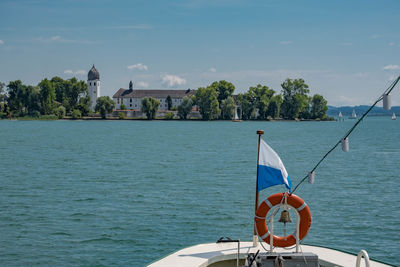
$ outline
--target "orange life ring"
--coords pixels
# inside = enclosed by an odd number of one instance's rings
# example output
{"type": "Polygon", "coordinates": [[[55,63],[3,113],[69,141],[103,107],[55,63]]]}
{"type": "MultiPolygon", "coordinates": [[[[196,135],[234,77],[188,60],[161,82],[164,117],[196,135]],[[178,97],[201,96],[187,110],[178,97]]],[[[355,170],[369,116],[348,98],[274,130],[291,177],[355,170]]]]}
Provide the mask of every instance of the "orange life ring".
{"type": "MultiPolygon", "coordinates": [[[[297,195],[285,193],[278,193],[268,197],[268,198],[259,205],[256,211],[255,222],[258,235],[267,243],[270,244],[270,235],[266,221],[266,217],[269,210],[274,206],[282,203],[285,194],[287,198],[287,204],[291,206],[297,210],[300,216],[299,233],[299,239],[302,240],[307,234],[311,225],[311,215],[310,210],[307,204],[299,197],[297,195]]],[[[296,244],[296,238],[293,234],[285,237],[277,236],[273,235],[273,245],[277,247],[288,247],[296,244]]]]}

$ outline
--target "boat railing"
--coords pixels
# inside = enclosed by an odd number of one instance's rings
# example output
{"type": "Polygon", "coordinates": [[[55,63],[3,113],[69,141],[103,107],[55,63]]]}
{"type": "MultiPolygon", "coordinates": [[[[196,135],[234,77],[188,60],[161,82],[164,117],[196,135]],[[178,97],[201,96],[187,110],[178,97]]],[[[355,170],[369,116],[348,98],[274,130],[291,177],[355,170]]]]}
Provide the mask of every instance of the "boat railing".
{"type": "Polygon", "coordinates": [[[232,238],[226,237],[226,238],[225,240],[222,236],[216,243],[226,243],[237,242],[238,246],[236,247],[238,248],[237,255],[237,267],[239,267],[239,263],[240,249],[240,241],[239,239],[235,240],[230,239],[232,238]]]}
{"type": "Polygon", "coordinates": [[[368,254],[365,250],[362,250],[358,253],[356,263],[356,267],[360,267],[362,257],[364,257],[365,265],[366,267],[370,267],[370,262],[368,254]]]}

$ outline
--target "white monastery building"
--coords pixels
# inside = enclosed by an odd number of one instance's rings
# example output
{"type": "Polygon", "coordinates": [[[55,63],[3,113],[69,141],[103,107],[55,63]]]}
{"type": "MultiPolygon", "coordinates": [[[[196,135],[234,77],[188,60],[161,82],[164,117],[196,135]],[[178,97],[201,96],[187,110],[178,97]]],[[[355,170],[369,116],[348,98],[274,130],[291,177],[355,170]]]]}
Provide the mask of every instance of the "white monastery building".
{"type": "Polygon", "coordinates": [[[87,82],[89,94],[91,101],[91,107],[90,105],[91,110],[94,110],[96,105],[97,99],[99,96],[100,98],[100,77],[99,73],[93,63],[93,65],[92,67],[88,73],[88,80],[87,82]]]}
{"type": "Polygon", "coordinates": [[[121,109],[121,105],[124,104],[127,110],[140,110],[142,98],[147,97],[152,97],[159,100],[160,102],[159,110],[168,110],[168,106],[167,97],[170,96],[172,103],[172,107],[176,107],[181,104],[185,96],[190,96],[195,94],[195,90],[188,89],[186,90],[175,90],[153,89],[144,90],[142,89],[133,89],[133,83],[131,80],[129,84],[129,89],[125,89],[121,88],[113,95],[113,99],[116,104],[116,109],[119,110],[121,109]]]}

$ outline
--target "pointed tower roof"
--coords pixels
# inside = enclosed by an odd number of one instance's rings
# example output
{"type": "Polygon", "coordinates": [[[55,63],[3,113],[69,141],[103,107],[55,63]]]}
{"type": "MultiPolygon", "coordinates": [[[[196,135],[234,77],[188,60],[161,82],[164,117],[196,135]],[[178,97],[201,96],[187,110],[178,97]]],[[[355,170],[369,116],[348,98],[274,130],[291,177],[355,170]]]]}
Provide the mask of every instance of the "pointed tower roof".
{"type": "Polygon", "coordinates": [[[99,80],[100,78],[100,76],[98,70],[95,68],[94,63],[93,65],[89,72],[88,73],[88,80],[99,80]]]}
{"type": "Polygon", "coordinates": [[[129,84],[129,89],[132,90],[133,90],[133,84],[132,79],[129,84]]]}

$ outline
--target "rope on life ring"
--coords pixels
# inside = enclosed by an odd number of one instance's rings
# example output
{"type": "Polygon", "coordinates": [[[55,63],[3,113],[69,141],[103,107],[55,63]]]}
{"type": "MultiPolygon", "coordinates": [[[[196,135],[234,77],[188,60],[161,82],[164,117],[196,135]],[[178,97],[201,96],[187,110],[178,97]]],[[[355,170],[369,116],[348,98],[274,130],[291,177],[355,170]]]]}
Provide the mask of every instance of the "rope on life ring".
{"type": "MultiPolygon", "coordinates": [[[[299,231],[299,239],[302,240],[307,234],[311,225],[311,215],[310,210],[307,204],[299,197],[297,195],[285,193],[278,193],[268,197],[267,199],[260,204],[256,211],[255,220],[257,232],[260,237],[264,241],[269,244],[270,242],[270,233],[267,226],[266,222],[266,218],[267,214],[271,208],[281,203],[283,198],[286,197],[287,201],[287,204],[297,210],[300,216],[299,231]]],[[[277,247],[288,247],[296,244],[296,238],[294,234],[285,237],[273,235],[273,245],[277,247]]]]}

